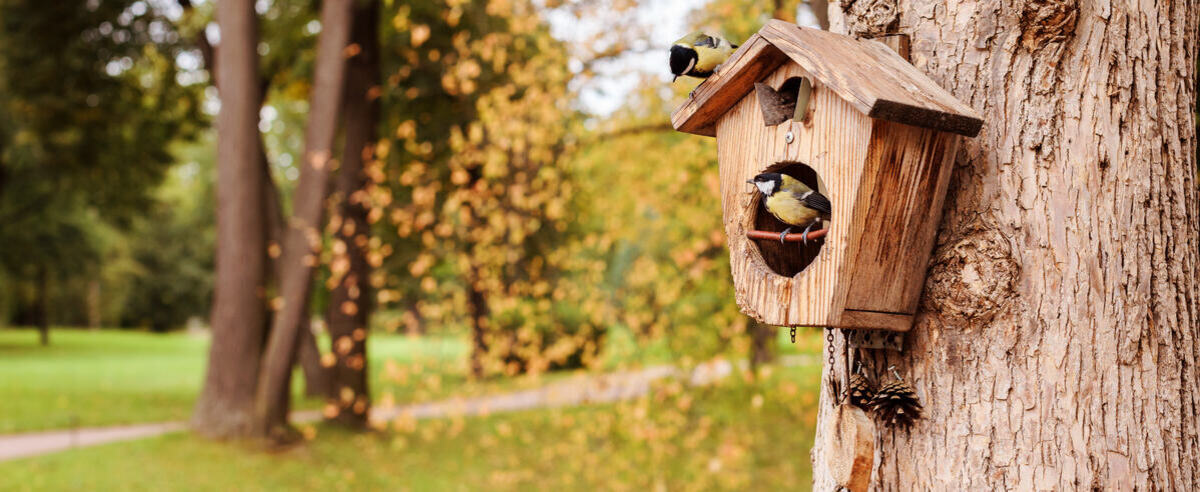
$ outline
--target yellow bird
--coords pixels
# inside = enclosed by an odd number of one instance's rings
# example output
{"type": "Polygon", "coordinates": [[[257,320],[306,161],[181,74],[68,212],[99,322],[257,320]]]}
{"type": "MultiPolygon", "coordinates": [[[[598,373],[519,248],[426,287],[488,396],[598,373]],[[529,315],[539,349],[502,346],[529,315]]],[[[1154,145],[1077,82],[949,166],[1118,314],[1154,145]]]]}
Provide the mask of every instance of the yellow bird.
{"type": "Polygon", "coordinates": [[[672,83],[680,76],[689,76],[699,78],[708,78],[718,66],[727,60],[738,47],[729,41],[722,38],[708,35],[700,31],[695,31],[677,40],[670,49],[670,65],[671,71],[674,76],[672,83]]]}
{"type": "Polygon", "coordinates": [[[804,244],[807,244],[807,236],[811,229],[823,220],[829,220],[831,215],[831,204],[828,198],[790,176],[778,173],[763,173],[746,182],[756,186],[762,195],[765,208],[776,218],[789,226],[780,235],[780,243],[784,242],[785,237],[793,227],[806,226],[803,233],[804,244]]]}

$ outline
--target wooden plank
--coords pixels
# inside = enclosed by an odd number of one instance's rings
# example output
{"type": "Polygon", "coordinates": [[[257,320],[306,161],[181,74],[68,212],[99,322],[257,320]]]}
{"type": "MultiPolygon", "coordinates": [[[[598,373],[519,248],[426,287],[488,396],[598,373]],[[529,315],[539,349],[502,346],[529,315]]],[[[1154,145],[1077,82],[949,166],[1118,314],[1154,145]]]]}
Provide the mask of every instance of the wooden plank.
{"type": "Polygon", "coordinates": [[[716,135],[715,122],[752,90],[754,83],[759,81],[786,61],[787,57],[760,36],[756,34],[744,43],[718,70],[695,89],[691,98],[674,112],[671,118],[673,127],[678,131],[711,137],[716,135]]]}
{"type": "Polygon", "coordinates": [[[804,28],[783,21],[771,20],[758,34],[844,98],[863,113],[872,117],[925,128],[971,136],[977,135],[982,126],[982,120],[973,109],[962,103],[885,45],[876,41],[857,39],[816,29],[804,28]]]}
{"type": "Polygon", "coordinates": [[[905,332],[911,329],[913,322],[913,315],[909,314],[865,311],[847,309],[841,312],[840,319],[836,322],[835,327],[842,328],[865,329],[872,329],[905,332]]]}
{"type": "MultiPolygon", "coordinates": [[[[716,122],[720,168],[722,207],[737,301],[743,312],[765,323],[778,326],[832,326],[840,314],[846,289],[838,283],[845,262],[852,215],[848,212],[853,205],[872,130],[872,120],[818,81],[814,81],[810,105],[811,118],[802,122],[788,120],[776,126],[765,126],[756,93],[749,91],[716,122]],[[745,231],[755,229],[759,213],[755,190],[746,180],[780,162],[799,162],[812,167],[819,176],[823,192],[831,199],[833,213],[824,244],[806,268],[792,275],[782,275],[771,269],[763,257],[771,254],[760,248],[782,248],[777,242],[748,240],[745,231]],[[788,144],[785,134],[793,132],[792,142],[788,144]]],[[[812,77],[797,64],[786,64],[759,80],[776,89],[789,77],[812,77]]]]}
{"type": "Polygon", "coordinates": [[[844,281],[849,287],[845,302],[847,309],[892,312],[915,312],[925,280],[927,266],[942,213],[942,206],[960,137],[876,119],[854,210],[850,253],[844,281]]]}

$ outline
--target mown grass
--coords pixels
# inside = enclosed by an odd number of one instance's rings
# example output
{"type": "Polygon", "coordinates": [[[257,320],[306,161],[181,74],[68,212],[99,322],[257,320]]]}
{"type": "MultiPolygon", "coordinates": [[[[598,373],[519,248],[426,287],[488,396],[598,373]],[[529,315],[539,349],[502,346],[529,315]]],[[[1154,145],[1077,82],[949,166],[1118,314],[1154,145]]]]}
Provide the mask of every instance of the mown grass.
{"type": "Polygon", "coordinates": [[[676,381],[662,382],[651,394],[629,402],[569,409],[547,409],[475,418],[448,418],[423,421],[396,421],[387,431],[355,436],[326,426],[310,429],[311,441],[282,453],[268,453],[245,443],[215,443],[184,434],[77,450],[0,464],[0,489],[29,490],[331,490],[594,489],[745,490],[804,489],[810,485],[809,450],[811,446],[820,368],[818,357],[812,364],[778,369],[757,381],[738,373],[713,387],[693,388],[676,381]]]}
{"type": "MultiPolygon", "coordinates": [[[[0,433],[149,422],[186,420],[189,416],[202,383],[208,348],[208,337],[180,333],[160,334],[135,331],[53,329],[50,346],[40,347],[34,330],[0,329],[0,433]]],[[[370,337],[368,348],[376,388],[389,389],[405,402],[407,398],[430,397],[455,389],[454,385],[466,379],[462,361],[468,351],[465,342],[457,338],[436,336],[416,338],[385,334],[370,337]],[[461,378],[446,377],[447,382],[434,390],[423,384],[399,385],[385,384],[381,379],[383,365],[389,360],[394,364],[422,367],[426,374],[461,374],[461,378]]],[[[297,398],[298,406],[312,408],[321,404],[317,400],[297,398]]],[[[301,378],[296,377],[296,394],[301,394],[301,378]]]]}

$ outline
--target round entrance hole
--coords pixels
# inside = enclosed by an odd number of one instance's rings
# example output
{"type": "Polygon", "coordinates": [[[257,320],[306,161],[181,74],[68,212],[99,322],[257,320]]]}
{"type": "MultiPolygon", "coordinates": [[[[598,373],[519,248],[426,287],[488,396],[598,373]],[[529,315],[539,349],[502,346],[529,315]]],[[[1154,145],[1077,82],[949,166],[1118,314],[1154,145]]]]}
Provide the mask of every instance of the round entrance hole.
{"type": "MultiPolygon", "coordinates": [[[[777,239],[749,239],[756,245],[761,256],[768,267],[779,275],[791,277],[804,270],[818,255],[824,244],[824,238],[808,240],[807,245],[802,242],[790,242],[782,243],[777,239]]],[[[773,172],[787,175],[798,180],[814,190],[819,190],[824,193],[825,189],[816,171],[804,164],[795,162],[781,162],[768,167],[764,172],[773,172]]],[[[760,193],[754,201],[755,212],[752,226],[753,230],[777,233],[784,231],[789,225],[775,218],[765,207],[760,193]]],[[[803,232],[805,226],[792,226],[791,233],[798,234],[803,232]]],[[[829,221],[824,221],[821,226],[814,226],[813,231],[829,226],[829,221]]]]}

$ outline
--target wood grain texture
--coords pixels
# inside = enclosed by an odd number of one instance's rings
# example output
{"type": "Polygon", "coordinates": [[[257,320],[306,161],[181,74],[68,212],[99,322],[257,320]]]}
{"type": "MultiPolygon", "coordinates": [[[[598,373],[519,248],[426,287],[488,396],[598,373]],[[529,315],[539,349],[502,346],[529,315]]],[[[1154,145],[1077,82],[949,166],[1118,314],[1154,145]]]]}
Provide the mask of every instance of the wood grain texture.
{"type": "Polygon", "coordinates": [[[971,136],[978,135],[983,121],[972,108],[962,103],[919,71],[889,47],[877,41],[857,39],[816,29],[804,28],[779,20],[771,20],[747,42],[711,77],[697,88],[694,97],[672,114],[672,124],[679,131],[713,137],[712,125],[731,107],[753,89],[753,84],[787,60],[799,65],[818,82],[834,91],[862,113],[872,117],[919,127],[971,136]]]}
{"type": "Polygon", "coordinates": [[[959,136],[875,119],[871,140],[853,213],[846,277],[841,281],[849,285],[845,306],[849,309],[912,314],[916,310],[936,232],[942,213],[943,199],[952,169],[959,136]]]}

